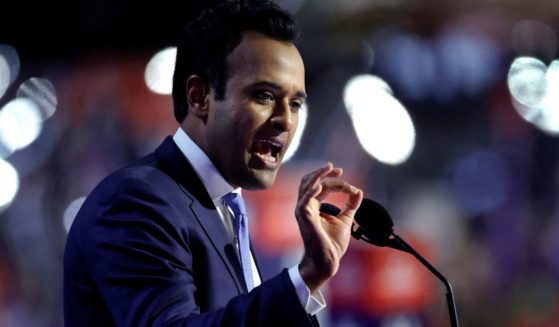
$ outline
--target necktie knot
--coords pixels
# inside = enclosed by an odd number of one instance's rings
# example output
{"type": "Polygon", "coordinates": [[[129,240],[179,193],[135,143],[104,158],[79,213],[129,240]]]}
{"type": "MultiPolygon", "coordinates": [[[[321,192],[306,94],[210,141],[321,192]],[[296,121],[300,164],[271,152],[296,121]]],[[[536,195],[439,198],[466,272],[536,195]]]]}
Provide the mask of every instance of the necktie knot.
{"type": "Polygon", "coordinates": [[[247,217],[246,216],[246,210],[243,199],[242,198],[240,194],[233,192],[232,192],[225,195],[224,199],[226,203],[232,211],[236,220],[240,220],[239,218],[247,217]]]}

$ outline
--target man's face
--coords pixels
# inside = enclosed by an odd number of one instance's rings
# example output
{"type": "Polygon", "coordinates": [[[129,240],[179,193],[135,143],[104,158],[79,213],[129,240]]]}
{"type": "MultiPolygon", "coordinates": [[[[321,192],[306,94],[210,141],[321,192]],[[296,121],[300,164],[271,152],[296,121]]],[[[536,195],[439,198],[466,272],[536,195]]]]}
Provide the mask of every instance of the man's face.
{"type": "Polygon", "coordinates": [[[292,43],[275,40],[255,32],[245,32],[240,43],[227,58],[229,77],[226,84],[225,99],[216,102],[214,90],[210,91],[210,99],[206,130],[206,153],[228,182],[234,186],[249,189],[264,189],[272,186],[284,155],[291,141],[297,126],[299,109],[305,100],[304,65],[298,51],[292,43]]]}

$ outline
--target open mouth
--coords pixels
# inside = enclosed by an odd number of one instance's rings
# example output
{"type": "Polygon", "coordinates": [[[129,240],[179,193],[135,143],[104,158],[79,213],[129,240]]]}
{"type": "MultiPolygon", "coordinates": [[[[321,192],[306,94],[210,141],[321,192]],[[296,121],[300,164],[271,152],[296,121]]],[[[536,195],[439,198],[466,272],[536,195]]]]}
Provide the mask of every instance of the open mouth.
{"type": "Polygon", "coordinates": [[[272,140],[266,140],[262,139],[256,141],[253,146],[253,151],[260,159],[266,163],[271,164],[275,164],[279,163],[282,150],[284,146],[281,142],[276,141],[272,140]]]}

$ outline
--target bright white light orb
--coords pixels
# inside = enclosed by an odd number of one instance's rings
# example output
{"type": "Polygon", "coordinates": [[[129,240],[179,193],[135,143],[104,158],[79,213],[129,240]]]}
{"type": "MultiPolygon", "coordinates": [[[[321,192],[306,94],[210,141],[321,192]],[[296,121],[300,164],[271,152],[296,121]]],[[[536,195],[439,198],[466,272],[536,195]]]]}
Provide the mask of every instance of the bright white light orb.
{"type": "Polygon", "coordinates": [[[346,109],[351,118],[353,114],[353,107],[370,103],[370,96],[372,91],[383,91],[386,93],[392,94],[392,90],[388,84],[382,79],[373,75],[357,75],[350,79],[345,86],[343,98],[346,109]]]}
{"type": "Polygon", "coordinates": [[[518,113],[527,121],[533,124],[542,130],[553,135],[559,134],[559,60],[554,60],[548,68],[542,61],[535,58],[527,57],[519,57],[513,61],[509,70],[508,79],[508,85],[510,93],[514,100],[513,104],[518,113]]]}
{"type": "Polygon", "coordinates": [[[5,58],[0,53],[0,97],[2,97],[10,84],[10,70],[7,62],[5,58]]]}
{"type": "Polygon", "coordinates": [[[148,88],[152,91],[159,94],[168,95],[172,93],[172,82],[177,50],[176,47],[168,47],[158,52],[151,58],[146,67],[145,74],[145,81],[148,88]]]}
{"type": "Polygon", "coordinates": [[[370,75],[360,75],[349,80],[344,91],[344,101],[360,143],[366,152],[381,162],[391,165],[396,165],[405,162],[411,154],[415,145],[415,129],[409,114],[400,102],[394,98],[388,85],[380,78],[370,75]]]}
{"type": "Polygon", "coordinates": [[[19,56],[15,48],[9,45],[0,44],[0,97],[2,97],[11,83],[15,80],[19,73],[20,65],[19,56]]]}
{"type": "Polygon", "coordinates": [[[527,57],[519,57],[514,60],[509,70],[508,81],[509,90],[516,101],[525,106],[532,108],[540,105],[545,95],[546,83],[545,76],[547,68],[543,62],[535,58],[527,57]]]}
{"type": "Polygon", "coordinates": [[[0,211],[6,208],[13,200],[19,188],[19,176],[15,168],[11,164],[4,160],[0,159],[0,181],[2,181],[0,184],[0,211]]]}
{"type": "Polygon", "coordinates": [[[19,98],[24,98],[31,99],[37,106],[41,114],[41,119],[46,119],[52,116],[56,110],[58,101],[54,86],[48,79],[33,77],[22,83],[18,89],[16,96],[19,98]]]}
{"type": "Polygon", "coordinates": [[[287,151],[284,156],[283,161],[284,163],[291,159],[298,149],[299,148],[303,133],[305,129],[307,120],[308,112],[308,106],[304,103],[299,112],[298,120],[298,124],[297,128],[290,145],[287,151]]]}
{"type": "Polygon", "coordinates": [[[38,136],[42,128],[41,114],[39,108],[32,100],[25,98],[17,98],[7,103],[0,111],[0,144],[11,152],[24,148],[35,140],[38,136]]]}

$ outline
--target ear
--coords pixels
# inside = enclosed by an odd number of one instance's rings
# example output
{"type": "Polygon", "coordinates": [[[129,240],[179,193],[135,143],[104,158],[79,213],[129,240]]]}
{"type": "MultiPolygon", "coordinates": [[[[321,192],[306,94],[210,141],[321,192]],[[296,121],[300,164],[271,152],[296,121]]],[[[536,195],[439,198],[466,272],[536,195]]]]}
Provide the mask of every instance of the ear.
{"type": "Polygon", "coordinates": [[[208,83],[198,75],[192,75],[187,79],[186,88],[186,94],[188,103],[188,107],[189,112],[199,117],[203,117],[207,116],[209,99],[210,87],[208,83]]]}

